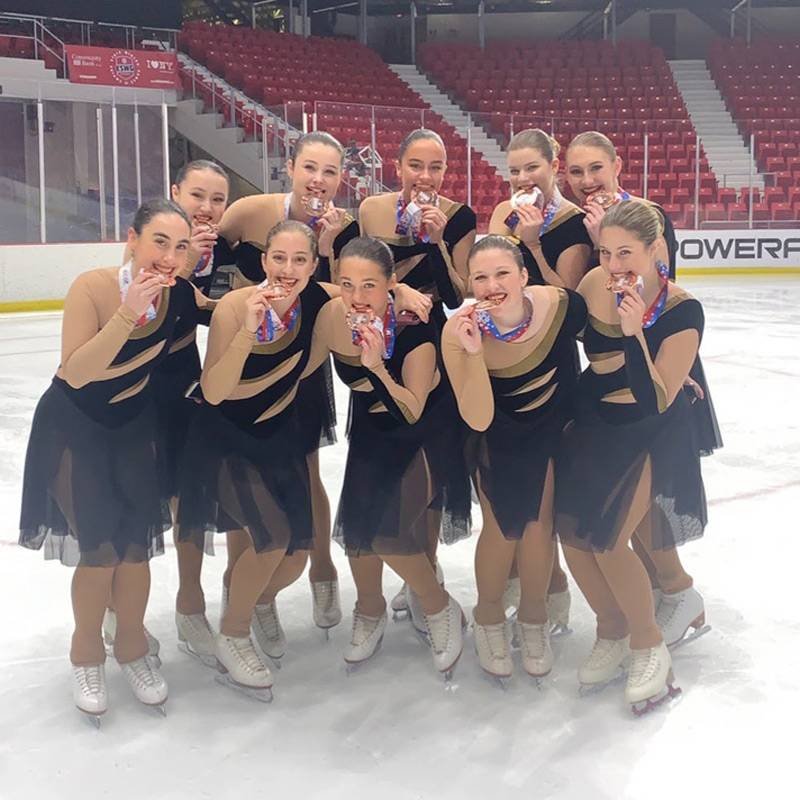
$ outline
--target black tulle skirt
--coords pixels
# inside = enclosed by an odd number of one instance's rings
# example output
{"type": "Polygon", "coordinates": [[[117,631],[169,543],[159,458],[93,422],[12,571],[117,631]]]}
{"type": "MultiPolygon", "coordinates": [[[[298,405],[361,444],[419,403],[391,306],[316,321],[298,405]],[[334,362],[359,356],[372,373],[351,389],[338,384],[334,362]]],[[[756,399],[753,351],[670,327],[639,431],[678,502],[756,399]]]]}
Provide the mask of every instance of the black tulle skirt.
{"type": "Polygon", "coordinates": [[[630,511],[636,490],[649,460],[651,478],[649,496],[642,508],[642,520],[649,524],[654,549],[669,549],[702,536],[707,518],[707,511],[696,437],[691,421],[691,407],[686,395],[680,392],[667,411],[626,424],[611,424],[602,418],[591,408],[580,408],[577,420],[565,432],[557,465],[556,518],[557,531],[566,544],[596,551],[613,549],[630,511]]]}
{"type": "Polygon", "coordinates": [[[158,477],[156,447],[157,433],[156,412],[151,401],[130,422],[111,428],[95,422],[75,406],[55,381],[40,399],[33,418],[24,472],[20,529],[20,544],[31,549],[44,549],[46,558],[59,559],[67,566],[115,566],[123,562],[143,562],[164,552],[163,532],[172,525],[168,507],[162,500],[158,477]]]}
{"type": "Polygon", "coordinates": [[[704,393],[704,399],[699,399],[691,388],[683,388],[691,404],[691,418],[699,455],[704,456],[711,455],[715,450],[723,447],[723,442],[709,388],[700,357],[698,356],[690,372],[690,376],[702,389],[704,393]]]}
{"type": "Polygon", "coordinates": [[[430,397],[422,419],[414,425],[389,427],[381,424],[384,420],[353,414],[353,401],[348,429],[349,446],[344,478],[334,528],[334,537],[352,557],[361,554],[396,555],[420,554],[427,551],[429,526],[438,524],[440,541],[450,544],[470,535],[470,481],[464,454],[465,431],[448,387],[442,385],[430,397]]]}
{"type": "Polygon", "coordinates": [[[510,540],[520,540],[528,523],[538,521],[549,466],[556,458],[566,417],[562,410],[553,407],[551,413],[531,424],[522,419],[518,420],[497,411],[489,428],[483,433],[471,432],[468,446],[469,462],[504,537],[510,540]]]}
{"type": "Polygon", "coordinates": [[[258,552],[285,548],[288,553],[311,548],[313,537],[308,468],[296,414],[291,410],[270,423],[270,436],[258,437],[237,426],[215,407],[204,403],[194,416],[183,452],[180,473],[178,520],[180,541],[192,541],[200,548],[206,548],[208,534],[244,528],[248,531],[258,552]]]}
{"type": "Polygon", "coordinates": [[[168,500],[178,495],[179,487],[178,470],[192,421],[199,407],[198,401],[186,398],[186,392],[200,376],[200,364],[197,346],[193,343],[178,354],[170,356],[164,364],[172,368],[166,370],[163,365],[151,376],[151,384],[153,389],[158,423],[158,457],[159,481],[162,497],[168,500]]]}
{"type": "Polygon", "coordinates": [[[334,444],[337,440],[335,428],[336,424],[336,412],[330,359],[328,358],[315,372],[300,382],[295,400],[301,431],[303,449],[306,454],[312,453],[322,447],[334,444]]]}

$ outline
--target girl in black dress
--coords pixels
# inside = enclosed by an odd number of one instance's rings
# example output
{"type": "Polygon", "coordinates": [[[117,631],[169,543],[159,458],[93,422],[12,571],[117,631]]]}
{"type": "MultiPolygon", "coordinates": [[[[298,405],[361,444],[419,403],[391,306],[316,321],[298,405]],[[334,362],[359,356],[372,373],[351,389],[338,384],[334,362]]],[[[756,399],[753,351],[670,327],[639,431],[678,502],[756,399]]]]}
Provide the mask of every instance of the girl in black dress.
{"type": "Polygon", "coordinates": [[[590,365],[581,377],[575,424],[568,429],[558,467],[557,527],[570,569],[597,616],[597,642],[579,674],[582,685],[595,685],[611,680],[630,657],[626,699],[638,714],[674,693],[670,655],[657,622],[648,574],[629,542],[635,534],[656,553],[702,535],[706,519],[705,496],[690,416],[691,405],[682,387],[696,357],[703,329],[703,310],[697,301],[668,279],[668,269],[658,257],[662,229],[659,214],[645,202],[633,200],[611,206],[600,224],[600,267],[593,269],[578,286],[590,313],[583,342],[590,365]]]}
{"type": "MultiPolygon", "coordinates": [[[[586,208],[585,226],[596,246],[599,242],[599,227],[608,207],[618,202],[637,199],[620,186],[618,180],[622,165],[612,142],[602,133],[590,131],[575,136],[566,151],[566,174],[572,193],[586,208]]],[[[635,536],[633,543],[651,578],[659,623],[668,645],[673,646],[682,641],[691,628],[695,631],[690,638],[705,630],[703,598],[693,585],[693,578],[685,571],[676,550],[651,551],[635,536]]],[[[684,388],[691,402],[691,416],[700,455],[709,455],[722,445],[719,427],[699,354],[684,388]]],[[[672,223],[662,207],[644,200],[657,212],[662,222],[664,232],[658,243],[658,259],[669,266],[669,278],[675,280],[678,244],[672,223]]],[[[596,250],[593,254],[593,265],[600,262],[596,250]]]]}
{"type": "Polygon", "coordinates": [[[504,679],[512,674],[511,645],[503,598],[513,559],[517,558],[521,587],[516,626],[525,671],[538,678],[550,672],[553,662],[548,621],[547,598],[555,549],[553,526],[554,462],[564,426],[571,415],[576,384],[574,340],[586,323],[585,302],[571,290],[548,286],[526,286],[528,277],[517,245],[504,237],[489,234],[472,248],[469,259],[470,283],[477,303],[463,308],[446,324],[442,341],[443,358],[464,420],[476,432],[469,449],[475,453],[475,474],[483,515],[483,526],[475,557],[478,603],[475,609],[475,641],[481,667],[489,674],[504,679]]]}
{"type": "Polygon", "coordinates": [[[107,709],[102,622],[109,596],[118,615],[114,654],[137,698],[145,704],[163,706],[167,696],[167,684],[147,657],[148,645],[142,623],[149,593],[149,558],[163,552],[163,532],[171,523],[168,507],[163,500],[157,467],[158,431],[152,375],[169,351],[179,319],[196,320],[198,300],[190,284],[177,273],[185,266],[192,231],[186,212],[170,201],[156,200],[139,207],[127,236],[131,259],[124,266],[89,271],[78,277],[69,290],[64,309],[61,363],[52,383],[39,402],[32,424],[24,474],[20,544],[33,549],[45,548],[45,556],[76,567],[71,590],[75,624],[70,656],[73,666],[75,703],[80,710],[99,717],[107,709]]]}
{"type": "MultiPolygon", "coordinates": [[[[201,364],[196,341],[197,322],[209,325],[210,311],[198,320],[180,318],[174,330],[174,341],[166,357],[152,375],[159,431],[159,461],[162,495],[170,504],[174,520],[178,481],[177,470],[191,419],[197,408],[196,402],[186,397],[187,390],[200,378],[201,364]]],[[[190,282],[208,298],[218,266],[231,263],[231,253],[224,238],[217,235],[217,228],[227,204],[229,180],[224,170],[214,162],[196,159],[180,168],[171,190],[172,198],[186,213],[192,222],[192,235],[186,264],[179,274],[190,282]]],[[[209,663],[214,663],[214,634],[205,615],[205,600],[201,583],[203,551],[179,540],[176,529],[174,535],[178,563],[179,585],[176,601],[176,625],[181,649],[209,663]]],[[[113,644],[116,627],[115,613],[110,608],[104,620],[104,634],[107,644],[113,644]]],[[[145,628],[151,656],[158,658],[159,642],[145,628]]],[[[128,248],[122,261],[129,261],[128,248]]]]}
{"type": "MultiPolygon", "coordinates": [[[[464,297],[468,278],[467,256],[476,236],[476,215],[468,205],[443,197],[439,193],[447,168],[447,155],[444,143],[439,134],[427,129],[420,129],[410,132],[401,143],[395,165],[401,184],[400,191],[373,196],[363,201],[359,211],[361,234],[379,239],[391,248],[397,280],[412,287],[429,296],[432,302],[430,318],[440,332],[447,319],[443,308],[458,309],[464,297]]],[[[424,632],[424,619],[413,595],[405,585],[391,603],[394,612],[408,611],[418,630],[424,632]]],[[[436,513],[430,512],[428,554],[442,581],[441,572],[436,561],[436,549],[439,537],[440,521],[436,513]]],[[[420,317],[428,319],[428,308],[415,308],[420,317]]]]}
{"type": "Polygon", "coordinates": [[[383,638],[387,618],[381,585],[382,563],[386,563],[406,581],[419,600],[436,668],[447,676],[462,652],[462,612],[457,602],[444,591],[428,558],[428,511],[436,511],[454,540],[469,534],[469,481],[459,446],[461,433],[450,388],[437,366],[436,346],[437,332],[433,322],[404,323],[399,321],[390,291],[395,287],[394,263],[389,247],[377,240],[363,236],[344,247],[339,266],[340,297],[323,308],[316,326],[310,370],[331,352],[337,374],[351,389],[348,458],[334,531],[348,553],[359,599],[354,610],[352,638],[344,659],[351,665],[371,658],[383,638]]]}
{"type": "MultiPolygon", "coordinates": [[[[530,285],[554,285],[574,290],[587,271],[592,243],[584,226],[584,211],[563,197],[558,187],[559,143],[540,128],[519,131],[509,142],[507,158],[512,198],[499,204],[490,219],[489,232],[513,237],[522,255],[530,285]]],[[[567,577],[561,566],[556,548],[548,600],[548,611],[554,633],[568,630],[570,599],[567,577]]],[[[506,594],[506,608],[518,607],[520,590],[515,562],[506,594]]],[[[580,371],[576,347],[575,352],[575,371],[580,371]]]]}

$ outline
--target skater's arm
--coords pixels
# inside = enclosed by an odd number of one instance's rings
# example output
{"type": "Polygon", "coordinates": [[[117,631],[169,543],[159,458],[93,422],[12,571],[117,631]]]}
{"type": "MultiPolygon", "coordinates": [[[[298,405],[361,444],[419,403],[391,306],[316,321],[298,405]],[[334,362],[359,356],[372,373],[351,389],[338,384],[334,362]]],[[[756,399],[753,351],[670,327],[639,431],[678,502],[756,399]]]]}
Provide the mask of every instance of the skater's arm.
{"type": "MultiPolygon", "coordinates": [[[[412,425],[420,420],[426,404],[428,395],[433,385],[436,368],[436,357],[435,346],[430,342],[424,342],[413,349],[404,359],[402,369],[402,385],[396,382],[388,370],[382,357],[378,363],[364,364],[369,371],[368,376],[373,389],[387,410],[397,421],[412,425]]],[[[367,335],[381,336],[373,328],[367,335]]]]}
{"type": "Polygon", "coordinates": [[[201,385],[204,398],[213,405],[217,405],[229,397],[239,383],[245,362],[252,349],[256,336],[255,330],[249,331],[243,319],[237,314],[234,297],[228,295],[218,306],[213,316],[209,334],[206,356],[201,377],[201,385]]]}
{"type": "Polygon", "coordinates": [[[97,297],[101,296],[100,287],[92,285],[99,282],[96,272],[80,276],[71,286],[65,301],[62,328],[61,376],[72,387],[78,389],[101,378],[127,341],[136,324],[138,316],[128,305],[121,304],[101,329],[97,297]]]}
{"type": "Polygon", "coordinates": [[[488,373],[484,360],[482,351],[469,354],[457,335],[456,328],[459,324],[460,313],[446,322],[443,332],[441,345],[443,361],[462,417],[472,430],[483,431],[489,427],[494,415],[494,400],[488,373]]]}

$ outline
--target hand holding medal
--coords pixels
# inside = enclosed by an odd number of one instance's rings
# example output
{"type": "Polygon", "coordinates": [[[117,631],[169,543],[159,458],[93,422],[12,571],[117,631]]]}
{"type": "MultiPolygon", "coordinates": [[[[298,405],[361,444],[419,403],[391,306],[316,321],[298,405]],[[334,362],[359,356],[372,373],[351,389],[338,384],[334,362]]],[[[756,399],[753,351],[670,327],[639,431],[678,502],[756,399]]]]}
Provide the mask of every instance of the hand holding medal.
{"type": "Polygon", "coordinates": [[[643,327],[643,320],[647,309],[640,293],[636,290],[635,285],[626,285],[617,296],[618,308],[618,313],[623,334],[627,336],[635,336],[641,332],[643,327]]]}
{"type": "Polygon", "coordinates": [[[455,328],[455,332],[459,342],[467,354],[472,355],[476,355],[482,353],[482,336],[476,318],[476,311],[478,303],[463,307],[453,316],[455,328]]]}
{"type": "Polygon", "coordinates": [[[333,256],[333,244],[339,233],[343,230],[345,221],[345,210],[337,208],[331,203],[322,215],[317,221],[319,227],[318,236],[318,250],[320,256],[329,257],[333,256]]]}
{"type": "Polygon", "coordinates": [[[200,256],[209,255],[213,250],[218,238],[218,226],[214,224],[211,217],[206,215],[196,214],[192,220],[192,231],[190,245],[192,250],[200,256]]]}
{"type": "MultiPolygon", "coordinates": [[[[164,286],[164,276],[144,270],[140,270],[134,279],[121,288],[123,304],[133,311],[139,319],[151,309],[155,312],[155,301],[159,297],[164,286]]],[[[143,324],[141,318],[138,324],[143,324]]],[[[156,317],[154,312],[152,318],[156,317]]]]}
{"type": "Polygon", "coordinates": [[[374,370],[383,362],[384,344],[384,336],[370,324],[362,324],[358,329],[361,351],[361,363],[363,367],[370,370],[374,370]]]}

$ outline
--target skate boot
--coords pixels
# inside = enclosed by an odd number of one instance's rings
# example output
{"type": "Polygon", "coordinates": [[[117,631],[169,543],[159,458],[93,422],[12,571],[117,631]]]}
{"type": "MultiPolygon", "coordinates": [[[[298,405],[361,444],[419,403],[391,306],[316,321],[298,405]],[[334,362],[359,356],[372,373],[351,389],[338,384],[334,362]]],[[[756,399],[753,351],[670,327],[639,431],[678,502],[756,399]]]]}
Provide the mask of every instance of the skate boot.
{"type": "Polygon", "coordinates": [[[663,641],[656,647],[631,651],[631,661],[625,693],[625,701],[630,704],[635,715],[640,716],[652,710],[667,700],[677,696],[681,690],[674,686],[674,676],[672,670],[670,652],[663,641]]]}
{"type": "Polygon", "coordinates": [[[674,594],[662,593],[660,603],[657,609],[656,620],[662,632],[665,642],[669,648],[673,649],[689,642],[701,636],[710,630],[710,626],[705,624],[705,612],[703,598],[695,588],[690,588],[674,594]],[[691,633],[687,635],[689,628],[693,629],[691,633]]]}
{"type": "Polygon", "coordinates": [[[281,668],[280,659],[285,655],[286,645],[286,638],[278,616],[275,600],[268,604],[256,604],[251,621],[251,630],[256,644],[263,655],[270,659],[277,668],[281,668]]]}
{"type": "Polygon", "coordinates": [[[425,621],[434,662],[436,669],[444,674],[445,682],[451,682],[453,671],[463,649],[463,629],[465,625],[465,619],[462,609],[454,598],[449,597],[447,606],[440,612],[430,615],[423,615],[425,621]]]}
{"type": "MultiPolygon", "coordinates": [[[[106,646],[113,651],[115,637],[117,624],[115,612],[110,609],[106,609],[103,622],[103,636],[106,646]]],[[[148,657],[152,659],[153,663],[156,668],[160,668],[162,664],[159,654],[160,652],[160,643],[145,627],[144,630],[148,645],[148,657]]]]}
{"type": "Polygon", "coordinates": [[[351,638],[350,642],[345,651],[344,656],[348,674],[374,656],[380,648],[387,623],[387,615],[385,611],[378,618],[365,616],[355,607],[353,613],[353,620],[351,638]]]}
{"type": "Polygon", "coordinates": [[[425,615],[417,595],[409,586],[407,592],[409,616],[414,630],[420,638],[425,644],[429,644],[429,634],[428,627],[426,623],[425,615]]]}
{"type": "Polygon", "coordinates": [[[392,599],[390,605],[393,616],[393,620],[405,619],[409,615],[408,600],[408,585],[404,582],[400,590],[392,599]]]}
{"type": "Polygon", "coordinates": [[[519,606],[521,595],[521,585],[519,576],[507,580],[502,600],[503,605],[507,617],[514,617],[519,606]]]}
{"type": "Polygon", "coordinates": [[[597,639],[589,656],[579,670],[580,693],[584,695],[595,691],[599,691],[609,684],[620,678],[625,672],[624,666],[630,656],[629,637],[619,640],[597,639]]]}
{"type": "Polygon", "coordinates": [[[152,660],[146,656],[127,663],[120,664],[123,674],[128,682],[137,700],[147,706],[154,707],[166,717],[165,705],[168,694],[168,688],[165,680],[153,665],[152,660]]]}
{"type": "Polygon", "coordinates": [[[179,642],[178,647],[181,651],[197,659],[207,667],[216,667],[215,642],[215,634],[208,621],[205,613],[186,615],[176,611],[175,618],[179,642]]]}
{"type": "Polygon", "coordinates": [[[550,643],[550,623],[540,624],[527,624],[516,620],[516,637],[520,645],[523,667],[528,674],[537,679],[546,676],[552,670],[553,662],[553,654],[550,643]]]}
{"type": "Polygon", "coordinates": [[[547,610],[551,628],[551,635],[559,635],[569,633],[571,629],[568,627],[571,601],[571,596],[568,588],[566,591],[549,594],[547,598],[547,610]]]}
{"type": "Polygon", "coordinates": [[[498,681],[502,688],[506,690],[508,680],[511,676],[513,667],[509,627],[507,622],[484,625],[474,622],[473,631],[475,646],[481,668],[490,676],[498,681]]]}
{"type": "Polygon", "coordinates": [[[326,638],[328,638],[328,630],[341,622],[342,615],[338,580],[311,582],[313,613],[314,624],[325,631],[326,638]]]}
{"type": "Polygon", "coordinates": [[[222,674],[217,676],[217,681],[262,702],[271,702],[273,678],[269,669],[262,660],[254,646],[251,637],[230,637],[220,633],[215,638],[215,647],[218,669],[222,674]]]}
{"type": "Polygon", "coordinates": [[[96,727],[100,728],[100,716],[107,711],[108,703],[104,664],[88,666],[73,666],[73,699],[77,708],[90,719],[96,727]]]}

